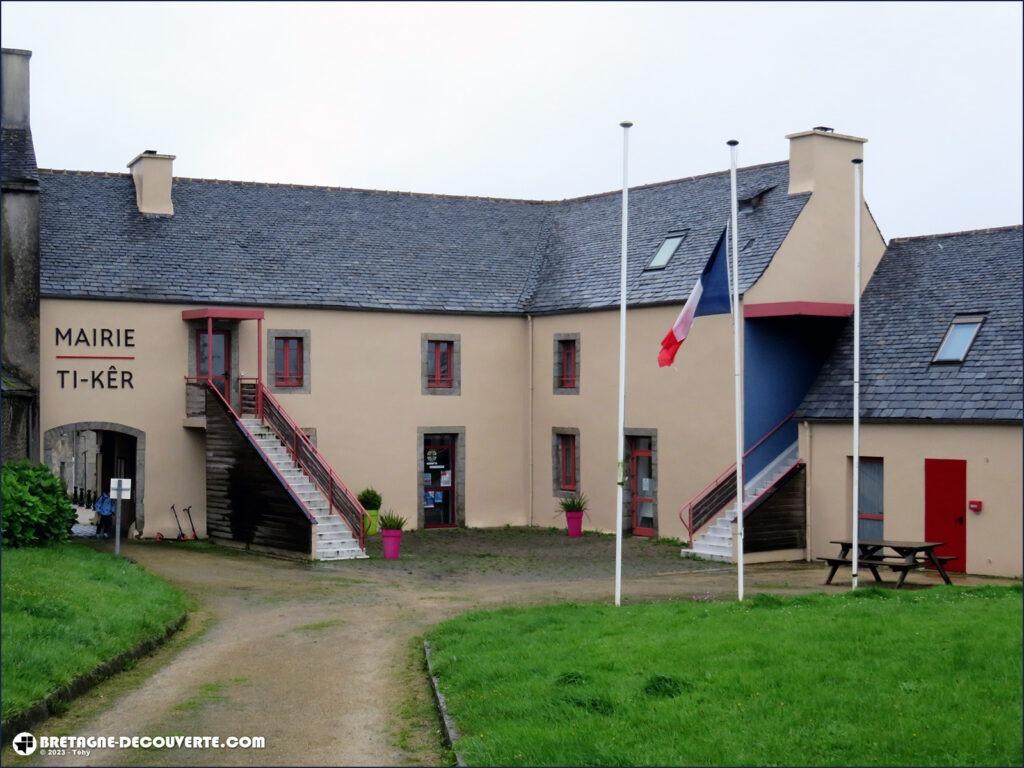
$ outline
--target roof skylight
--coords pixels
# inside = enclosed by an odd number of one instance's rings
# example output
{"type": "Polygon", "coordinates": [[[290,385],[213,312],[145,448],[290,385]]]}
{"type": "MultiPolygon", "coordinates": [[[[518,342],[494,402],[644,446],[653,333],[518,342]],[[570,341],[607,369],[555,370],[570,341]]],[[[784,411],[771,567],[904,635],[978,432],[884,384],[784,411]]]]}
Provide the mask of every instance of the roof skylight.
{"type": "Polygon", "coordinates": [[[974,341],[984,319],[984,315],[956,315],[951,323],[939,348],[934,357],[932,362],[962,362],[966,357],[974,341]]]}
{"type": "Polygon", "coordinates": [[[669,234],[645,270],[654,270],[663,269],[668,263],[688,234],[688,230],[669,234]]]}

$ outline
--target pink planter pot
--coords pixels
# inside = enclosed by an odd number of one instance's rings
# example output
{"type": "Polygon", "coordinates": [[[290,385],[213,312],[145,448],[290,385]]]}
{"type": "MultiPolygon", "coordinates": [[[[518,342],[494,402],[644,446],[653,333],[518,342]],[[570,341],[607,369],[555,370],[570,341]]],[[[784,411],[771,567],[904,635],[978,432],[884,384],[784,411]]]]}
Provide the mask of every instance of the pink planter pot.
{"type": "Polygon", "coordinates": [[[384,559],[398,559],[400,552],[400,546],[402,530],[381,530],[384,559]]]}
{"type": "Polygon", "coordinates": [[[575,538],[582,536],[582,524],[584,513],[582,512],[565,512],[568,532],[569,537],[575,538]]]}

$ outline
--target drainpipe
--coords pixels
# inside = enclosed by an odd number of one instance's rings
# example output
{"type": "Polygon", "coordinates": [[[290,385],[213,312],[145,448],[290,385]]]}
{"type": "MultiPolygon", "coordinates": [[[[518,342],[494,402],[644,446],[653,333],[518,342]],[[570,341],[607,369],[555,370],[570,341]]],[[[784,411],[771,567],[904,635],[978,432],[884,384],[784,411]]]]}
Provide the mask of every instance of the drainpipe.
{"type": "Polygon", "coordinates": [[[812,433],[812,426],[810,421],[803,421],[807,437],[806,443],[807,447],[805,463],[805,561],[810,563],[812,556],[811,546],[812,524],[812,507],[811,500],[813,456],[812,433]]]}
{"type": "Polygon", "coordinates": [[[534,382],[534,328],[532,315],[527,315],[528,327],[528,389],[528,411],[529,409],[527,444],[528,476],[528,491],[529,525],[534,527],[534,382]]]}

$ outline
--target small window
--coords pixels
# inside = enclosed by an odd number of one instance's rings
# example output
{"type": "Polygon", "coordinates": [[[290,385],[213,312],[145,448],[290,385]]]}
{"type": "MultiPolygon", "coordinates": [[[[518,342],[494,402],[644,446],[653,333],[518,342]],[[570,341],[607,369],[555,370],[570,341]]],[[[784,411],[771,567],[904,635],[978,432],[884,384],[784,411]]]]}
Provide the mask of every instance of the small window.
{"type": "Polygon", "coordinates": [[[563,491],[575,492],[577,488],[577,476],[576,472],[577,460],[577,436],[573,434],[560,434],[557,436],[558,442],[558,488],[563,491]]]}
{"type": "Polygon", "coordinates": [[[454,342],[442,340],[429,340],[427,344],[427,379],[426,386],[430,388],[452,388],[454,379],[453,372],[454,342]]]}
{"type": "Polygon", "coordinates": [[[303,339],[299,337],[276,337],[275,342],[275,386],[285,388],[299,388],[303,386],[303,339]]]}
{"type": "Polygon", "coordinates": [[[575,339],[564,339],[558,341],[559,357],[559,368],[558,373],[559,387],[563,389],[574,389],[577,387],[576,364],[576,357],[577,347],[575,339]]]}
{"type": "Polygon", "coordinates": [[[663,243],[646,269],[651,270],[663,269],[668,263],[678,249],[681,244],[686,238],[688,232],[671,233],[663,243]]]}
{"type": "Polygon", "coordinates": [[[966,357],[985,317],[978,315],[958,315],[953,320],[938,350],[933,358],[933,362],[962,362],[966,357]]]}

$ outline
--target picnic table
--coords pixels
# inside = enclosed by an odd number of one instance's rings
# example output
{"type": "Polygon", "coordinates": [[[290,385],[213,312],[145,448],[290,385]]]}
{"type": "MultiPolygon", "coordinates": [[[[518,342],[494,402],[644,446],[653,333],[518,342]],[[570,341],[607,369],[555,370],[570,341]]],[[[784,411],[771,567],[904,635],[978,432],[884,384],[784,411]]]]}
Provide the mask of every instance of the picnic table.
{"type": "MultiPolygon", "coordinates": [[[[953,584],[944,568],[944,563],[954,559],[954,556],[942,556],[935,553],[936,548],[943,546],[944,542],[927,542],[892,540],[868,540],[858,540],[858,564],[871,572],[876,582],[882,583],[882,579],[878,572],[878,567],[886,567],[900,574],[896,584],[897,590],[902,586],[909,572],[927,565],[933,566],[946,584],[953,584]],[[887,554],[885,550],[891,550],[894,554],[887,554]]],[[[825,584],[830,584],[839,568],[853,565],[850,555],[853,545],[851,539],[830,541],[840,546],[839,557],[822,557],[816,558],[829,564],[830,570],[825,584]]]]}

